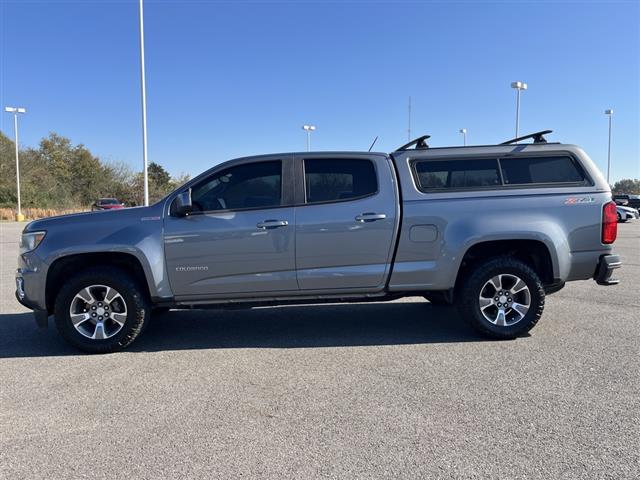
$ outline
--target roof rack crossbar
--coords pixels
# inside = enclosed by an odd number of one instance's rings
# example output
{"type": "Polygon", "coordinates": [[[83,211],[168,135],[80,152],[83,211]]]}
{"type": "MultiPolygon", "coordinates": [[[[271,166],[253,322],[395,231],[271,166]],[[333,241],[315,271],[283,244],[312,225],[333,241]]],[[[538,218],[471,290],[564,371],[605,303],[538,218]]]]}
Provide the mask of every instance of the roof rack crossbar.
{"type": "Polygon", "coordinates": [[[431,137],[430,135],[424,135],[415,139],[400,147],[395,150],[396,152],[409,150],[409,148],[415,145],[415,150],[427,149],[429,146],[425,141],[431,137]]]}
{"type": "Polygon", "coordinates": [[[537,132],[533,133],[523,136],[511,139],[499,144],[502,145],[509,145],[521,141],[532,138],[534,144],[543,144],[548,142],[543,136],[552,133],[552,130],[545,130],[537,132]]]}

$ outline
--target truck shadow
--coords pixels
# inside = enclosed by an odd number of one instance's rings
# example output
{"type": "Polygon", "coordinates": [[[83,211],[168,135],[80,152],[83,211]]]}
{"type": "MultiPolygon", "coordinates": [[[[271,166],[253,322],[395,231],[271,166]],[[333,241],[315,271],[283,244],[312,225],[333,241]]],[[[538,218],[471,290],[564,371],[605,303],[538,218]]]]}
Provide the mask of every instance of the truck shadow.
{"type": "MultiPolygon", "coordinates": [[[[258,348],[313,348],[442,343],[480,341],[484,340],[463,321],[452,307],[435,306],[425,302],[289,306],[236,310],[177,310],[155,315],[145,331],[127,351],[136,352],[197,349],[258,348]]],[[[78,351],[66,345],[55,329],[52,318],[48,329],[38,329],[30,313],[0,314],[0,358],[75,355],[78,351]]]]}

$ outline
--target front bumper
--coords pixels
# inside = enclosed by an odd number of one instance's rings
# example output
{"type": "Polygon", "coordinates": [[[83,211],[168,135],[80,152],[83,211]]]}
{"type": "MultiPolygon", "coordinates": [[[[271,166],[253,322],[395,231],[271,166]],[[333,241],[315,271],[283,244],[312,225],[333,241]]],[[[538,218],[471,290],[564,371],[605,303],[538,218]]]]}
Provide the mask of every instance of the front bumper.
{"type": "Polygon", "coordinates": [[[37,324],[41,327],[46,327],[48,323],[48,314],[45,295],[46,265],[36,256],[31,253],[27,253],[18,257],[18,268],[15,273],[15,279],[16,289],[15,294],[17,301],[27,308],[33,310],[37,324]]]}
{"type": "Polygon", "coordinates": [[[15,294],[17,301],[27,308],[33,310],[34,315],[36,323],[40,328],[48,328],[48,312],[39,308],[33,304],[28,301],[24,295],[24,291],[20,279],[16,278],[17,288],[15,294]]]}
{"type": "Polygon", "coordinates": [[[611,254],[609,255],[603,255],[600,257],[596,271],[594,275],[594,280],[600,285],[614,285],[619,283],[619,280],[611,278],[613,271],[621,266],[621,261],[618,255],[611,254]]]}

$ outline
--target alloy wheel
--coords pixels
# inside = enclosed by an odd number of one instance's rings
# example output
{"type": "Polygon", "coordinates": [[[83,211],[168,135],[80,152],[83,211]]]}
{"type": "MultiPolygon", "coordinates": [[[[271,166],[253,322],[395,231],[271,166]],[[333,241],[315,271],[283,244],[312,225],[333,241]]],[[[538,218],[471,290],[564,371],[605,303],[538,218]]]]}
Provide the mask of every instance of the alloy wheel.
{"type": "Polygon", "coordinates": [[[71,303],[69,310],[70,319],[75,329],[84,337],[95,340],[104,340],[112,337],[121,331],[127,318],[127,305],[121,294],[113,288],[105,285],[92,285],[84,288],[75,295],[71,303]]]}
{"type": "Polygon", "coordinates": [[[511,274],[500,274],[493,277],[486,282],[482,288],[478,299],[480,310],[485,319],[495,325],[508,327],[514,325],[522,320],[528,312],[531,305],[531,293],[528,286],[522,279],[515,275],[511,274]]]}

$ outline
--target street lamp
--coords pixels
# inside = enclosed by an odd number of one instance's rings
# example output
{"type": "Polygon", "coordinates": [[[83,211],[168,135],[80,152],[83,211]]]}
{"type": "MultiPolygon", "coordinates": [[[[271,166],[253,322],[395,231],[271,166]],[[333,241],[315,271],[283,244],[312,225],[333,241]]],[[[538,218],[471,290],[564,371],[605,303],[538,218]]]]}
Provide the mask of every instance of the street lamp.
{"type": "Polygon", "coordinates": [[[611,141],[612,125],[612,121],[613,109],[607,109],[603,112],[608,116],[608,152],[607,175],[607,183],[609,184],[610,179],[611,157],[611,141]]]}
{"type": "Polygon", "coordinates": [[[13,113],[14,117],[15,150],[16,166],[17,199],[17,214],[16,221],[24,221],[24,217],[21,211],[20,181],[19,164],[19,155],[18,132],[18,125],[17,118],[19,113],[23,114],[26,113],[26,109],[21,107],[5,107],[5,111],[9,113],[13,113]]]}
{"type": "Polygon", "coordinates": [[[463,128],[459,130],[459,134],[460,132],[463,136],[463,145],[466,146],[467,144],[466,138],[467,130],[466,128],[463,128]]]}
{"type": "Polygon", "coordinates": [[[517,138],[519,135],[519,121],[520,99],[520,94],[522,90],[527,90],[527,84],[523,82],[517,81],[511,83],[511,87],[517,90],[516,113],[516,124],[515,137],[517,138]]]}
{"type": "Polygon", "coordinates": [[[145,65],[144,42],[143,0],[139,0],[139,22],[140,44],[140,57],[141,79],[141,93],[142,115],[143,165],[144,195],[144,205],[149,206],[148,170],[147,127],[146,96],[145,65]]]}
{"type": "Polygon", "coordinates": [[[302,128],[304,130],[307,132],[307,151],[310,151],[310,136],[311,132],[316,130],[316,126],[312,125],[303,125],[302,128]]]}

